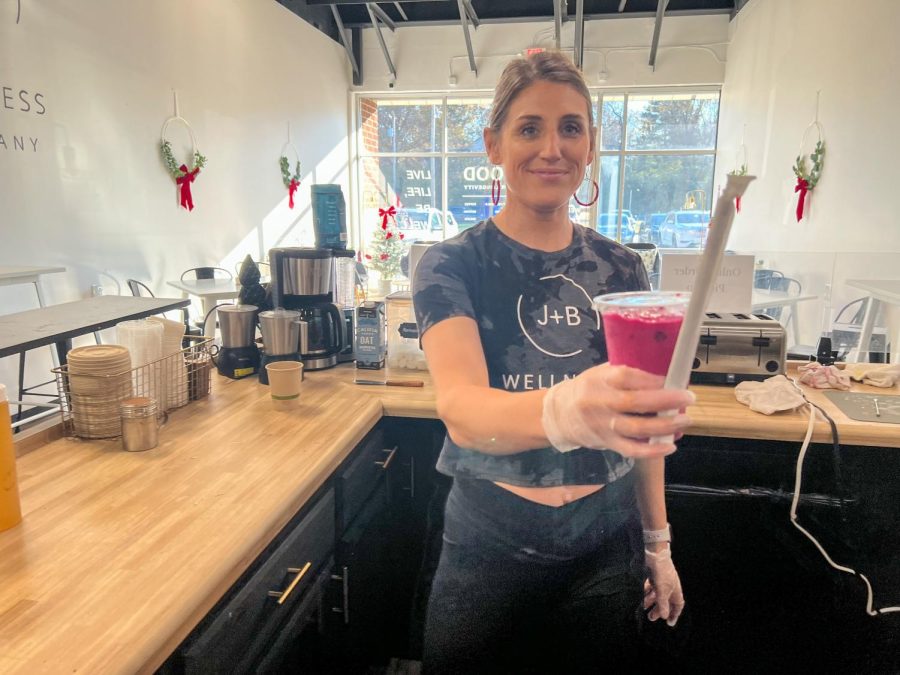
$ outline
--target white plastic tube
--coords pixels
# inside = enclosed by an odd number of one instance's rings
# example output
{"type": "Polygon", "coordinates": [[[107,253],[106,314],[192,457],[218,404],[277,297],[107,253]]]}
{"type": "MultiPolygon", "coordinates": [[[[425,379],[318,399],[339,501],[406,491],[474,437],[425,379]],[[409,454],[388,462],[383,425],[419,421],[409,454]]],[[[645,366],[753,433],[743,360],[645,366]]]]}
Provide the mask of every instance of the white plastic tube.
{"type": "MultiPolygon", "coordinates": [[[[676,343],[664,386],[668,389],[686,389],[689,383],[690,374],[697,349],[701,329],[711,291],[719,270],[735,213],[734,201],[738,197],[742,196],[751,181],[755,180],[755,176],[742,176],[728,175],[725,188],[718,201],[709,226],[709,234],[704,248],[686,312],[676,343]]],[[[652,442],[673,442],[673,436],[654,438],[652,442]]],[[[678,411],[667,411],[667,415],[675,415],[678,411]]]]}

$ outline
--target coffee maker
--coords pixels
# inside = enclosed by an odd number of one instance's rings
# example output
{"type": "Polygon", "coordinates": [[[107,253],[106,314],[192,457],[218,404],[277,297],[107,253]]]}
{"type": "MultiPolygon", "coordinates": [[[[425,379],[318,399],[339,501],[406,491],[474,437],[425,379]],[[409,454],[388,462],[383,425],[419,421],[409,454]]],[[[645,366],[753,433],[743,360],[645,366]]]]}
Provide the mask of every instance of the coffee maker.
{"type": "Polygon", "coordinates": [[[305,328],[301,323],[299,353],[305,370],[314,370],[332,367],[338,363],[338,356],[344,348],[345,317],[342,311],[334,302],[334,252],[328,249],[295,247],[270,248],[271,284],[272,300],[274,308],[298,311],[305,328]]]}
{"type": "Polygon", "coordinates": [[[256,374],[260,366],[260,355],[255,343],[256,314],[258,307],[251,305],[219,305],[217,309],[222,341],[222,345],[215,359],[219,374],[232,379],[238,379],[256,374]]]}

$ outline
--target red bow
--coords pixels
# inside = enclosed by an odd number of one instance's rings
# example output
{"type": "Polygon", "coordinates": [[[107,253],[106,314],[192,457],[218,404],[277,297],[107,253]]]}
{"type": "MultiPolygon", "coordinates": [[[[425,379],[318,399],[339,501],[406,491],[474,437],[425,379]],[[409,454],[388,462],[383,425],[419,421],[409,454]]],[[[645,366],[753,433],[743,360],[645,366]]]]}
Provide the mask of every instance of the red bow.
{"type": "Polygon", "coordinates": [[[178,169],[184,174],[176,179],[176,184],[180,185],[180,205],[190,211],[194,208],[190,186],[201,169],[197,168],[189,172],[186,165],[182,164],[178,169]]]}
{"type": "Polygon", "coordinates": [[[796,218],[798,222],[802,219],[803,215],[805,200],[807,194],[809,190],[809,185],[808,181],[802,178],[798,177],[796,186],[795,187],[795,192],[800,192],[796,210],[796,218]]]}
{"type": "Polygon", "coordinates": [[[294,195],[299,185],[299,180],[291,179],[289,186],[289,208],[294,209],[294,195]]]}
{"type": "Polygon", "coordinates": [[[387,209],[379,208],[378,212],[380,217],[382,217],[382,229],[386,229],[389,216],[393,220],[395,220],[396,210],[395,206],[391,206],[387,209]]]}

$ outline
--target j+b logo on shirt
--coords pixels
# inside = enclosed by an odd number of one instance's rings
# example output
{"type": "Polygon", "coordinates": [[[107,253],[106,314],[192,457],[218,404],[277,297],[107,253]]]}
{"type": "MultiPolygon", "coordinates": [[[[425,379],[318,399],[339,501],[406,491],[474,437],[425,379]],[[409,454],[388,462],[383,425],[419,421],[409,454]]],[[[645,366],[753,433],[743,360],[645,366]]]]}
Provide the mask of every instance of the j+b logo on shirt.
{"type": "Polygon", "coordinates": [[[563,319],[568,326],[577,326],[581,324],[581,318],[579,308],[571,305],[564,305],[565,314],[560,314],[558,310],[554,308],[551,313],[549,306],[545,304],[543,307],[543,318],[536,319],[536,323],[541,326],[546,326],[550,321],[554,321],[557,326],[563,319]]]}

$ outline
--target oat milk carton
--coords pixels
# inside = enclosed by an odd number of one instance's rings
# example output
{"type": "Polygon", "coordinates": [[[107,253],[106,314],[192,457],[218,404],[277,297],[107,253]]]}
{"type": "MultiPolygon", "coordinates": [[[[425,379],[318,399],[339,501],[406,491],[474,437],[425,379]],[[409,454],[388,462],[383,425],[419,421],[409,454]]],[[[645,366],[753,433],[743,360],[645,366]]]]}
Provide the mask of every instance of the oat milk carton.
{"type": "Polygon", "coordinates": [[[385,366],[386,346],[386,323],[385,304],[381,301],[367,301],[358,306],[355,346],[356,363],[357,368],[372,369],[381,369],[385,366]]]}

